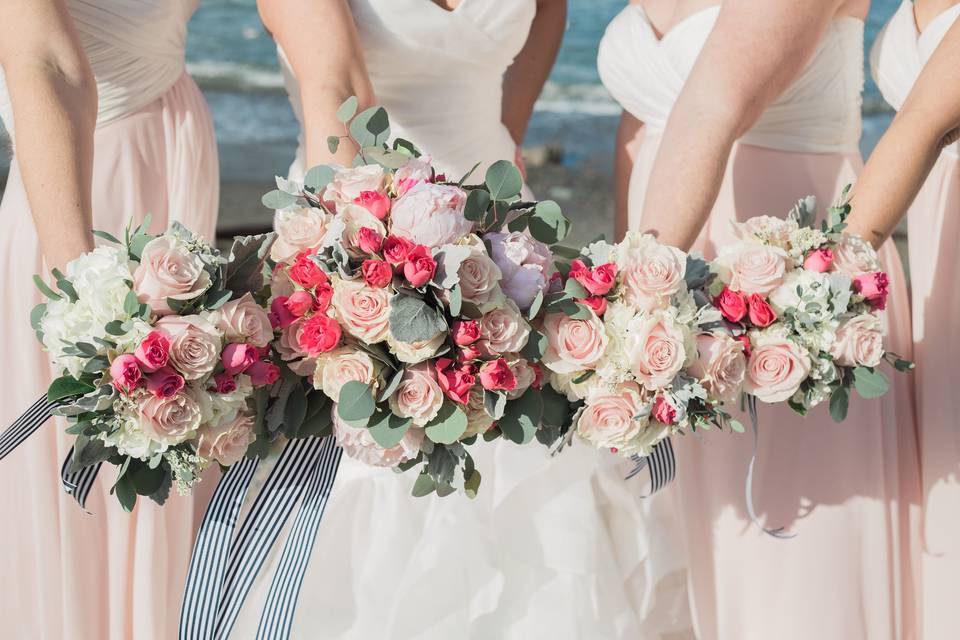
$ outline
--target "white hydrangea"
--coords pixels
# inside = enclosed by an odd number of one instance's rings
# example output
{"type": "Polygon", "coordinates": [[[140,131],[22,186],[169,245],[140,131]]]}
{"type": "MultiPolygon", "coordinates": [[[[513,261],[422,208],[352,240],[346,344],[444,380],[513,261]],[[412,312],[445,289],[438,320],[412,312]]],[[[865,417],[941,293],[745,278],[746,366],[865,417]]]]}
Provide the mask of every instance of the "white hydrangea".
{"type": "Polygon", "coordinates": [[[115,405],[116,418],[119,428],[111,433],[102,435],[102,439],[106,445],[116,447],[120,455],[126,455],[145,461],[157,454],[165,452],[168,448],[166,444],[153,440],[142,430],[133,405],[124,399],[119,399],[115,405]]]}
{"type": "Polygon", "coordinates": [[[129,284],[133,279],[131,266],[126,249],[121,247],[101,246],[69,263],[66,268],[66,274],[77,293],[80,302],[84,304],[91,314],[94,320],[102,324],[119,319],[126,319],[130,317],[124,313],[124,300],[131,289],[129,284]]]}
{"type": "Polygon", "coordinates": [[[105,331],[84,302],[72,303],[63,299],[48,302],[40,327],[43,334],[43,345],[50,354],[56,364],[65,369],[75,377],[79,377],[86,362],[85,358],[67,355],[63,353],[64,348],[78,342],[94,343],[93,336],[104,337],[105,331]]]}

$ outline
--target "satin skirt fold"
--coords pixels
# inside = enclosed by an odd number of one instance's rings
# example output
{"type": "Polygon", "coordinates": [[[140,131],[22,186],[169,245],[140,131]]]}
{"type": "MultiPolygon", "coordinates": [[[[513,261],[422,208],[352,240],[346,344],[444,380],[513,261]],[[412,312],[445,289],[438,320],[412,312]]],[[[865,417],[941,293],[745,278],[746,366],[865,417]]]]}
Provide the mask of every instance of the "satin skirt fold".
{"type": "MultiPolygon", "coordinates": [[[[108,640],[174,638],[196,520],[194,499],[173,495],[163,509],[142,498],[133,513],[124,513],[110,490],[116,473],[105,465],[91,492],[85,513],[60,487],[59,468],[74,438],[63,433],[64,423],[51,420],[0,464],[0,576],[0,638],[108,640]]],[[[94,228],[121,236],[128,222],[152,214],[151,231],[159,232],[176,219],[211,240],[214,235],[219,194],[219,172],[213,125],[201,93],[186,74],[161,97],[136,112],[97,129],[93,181],[94,228]]],[[[30,327],[29,313],[42,299],[32,282],[32,274],[45,272],[18,164],[14,158],[0,209],[4,229],[0,239],[0,300],[4,300],[0,323],[0,362],[4,368],[0,390],[0,424],[5,428],[48,387],[55,374],[30,327]]],[[[208,481],[199,493],[209,494],[214,481],[208,481]]]]}
{"type": "MultiPolygon", "coordinates": [[[[733,640],[777,638],[783,640],[916,639],[915,605],[917,578],[919,514],[919,476],[913,402],[913,374],[899,374],[886,366],[892,390],[880,400],[863,400],[854,394],[846,422],[835,424],[824,405],[803,418],[788,409],[759,404],[759,457],[754,474],[753,497],[758,517],[765,527],[785,527],[797,536],[786,541],[765,535],[746,514],[745,477],[753,445],[751,435],[712,431],[676,439],[677,480],[662,499],[673,499],[687,554],[691,605],[700,640],[733,640]]],[[[789,153],[739,143],[734,149],[717,202],[695,248],[711,258],[734,238],[730,222],[764,214],[783,217],[799,197],[816,195],[820,216],[861,169],[859,155],[789,153]]],[[[887,348],[908,358],[912,355],[909,304],[902,267],[891,242],[880,253],[892,283],[887,315],[890,331],[887,348]]],[[[649,132],[640,148],[631,183],[631,228],[642,228],[642,205],[660,136],[649,132]]]]}

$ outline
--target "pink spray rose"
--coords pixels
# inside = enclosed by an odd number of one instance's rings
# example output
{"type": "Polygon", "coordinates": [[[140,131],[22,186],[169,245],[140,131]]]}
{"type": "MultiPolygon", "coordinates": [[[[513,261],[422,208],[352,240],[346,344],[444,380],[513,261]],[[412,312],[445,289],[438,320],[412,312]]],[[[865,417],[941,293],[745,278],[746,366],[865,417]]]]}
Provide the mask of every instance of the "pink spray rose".
{"type": "Polygon", "coordinates": [[[455,344],[462,347],[475,343],[481,337],[481,331],[479,322],[475,320],[458,320],[453,322],[452,333],[455,344]]]}
{"type": "Polygon", "coordinates": [[[804,261],[804,269],[821,273],[828,272],[834,261],[834,255],[833,251],[827,248],[822,248],[809,252],[804,261]]]}
{"type": "Polygon", "coordinates": [[[251,379],[251,383],[255,387],[270,385],[277,381],[280,376],[280,369],[275,364],[265,361],[260,360],[252,363],[245,372],[251,379]]]}
{"type": "Polygon", "coordinates": [[[165,367],[152,373],[147,376],[146,387],[149,392],[154,396],[158,398],[169,398],[177,394],[184,388],[185,382],[183,377],[170,367],[165,367]]]}
{"type": "Polygon", "coordinates": [[[379,220],[384,220],[387,216],[389,212],[391,204],[390,198],[386,195],[377,191],[364,191],[352,201],[356,204],[366,209],[379,220]]]}
{"type": "Polygon", "coordinates": [[[476,380],[473,365],[459,364],[450,358],[439,358],[435,363],[436,372],[439,385],[445,394],[457,403],[465,405],[468,403],[471,390],[475,384],[476,380]]]}
{"type": "Polygon", "coordinates": [[[589,269],[581,260],[577,259],[571,263],[570,276],[583,286],[592,296],[604,296],[615,286],[617,271],[617,266],[614,262],[605,264],[589,269]]]}
{"type": "Polygon", "coordinates": [[[237,390],[237,385],[234,376],[225,372],[222,372],[214,376],[214,388],[217,393],[222,394],[231,394],[237,390]]]}
{"type": "Polygon", "coordinates": [[[386,236],[383,246],[383,253],[385,258],[388,263],[395,267],[403,265],[407,260],[408,255],[415,245],[407,239],[393,235],[386,236]]]}
{"type": "Polygon", "coordinates": [[[747,315],[747,301],[745,296],[739,292],[731,290],[728,286],[724,286],[723,290],[713,299],[713,304],[727,321],[735,323],[739,322],[747,315]]]}
{"type": "Polygon", "coordinates": [[[775,312],[761,294],[751,294],[748,299],[749,307],[749,315],[750,321],[754,326],[764,328],[770,326],[778,318],[775,312]]]}
{"type": "Polygon", "coordinates": [[[597,316],[603,316],[608,306],[608,302],[606,298],[602,296],[589,296],[591,297],[578,299],[575,301],[592,309],[597,316]]]}
{"type": "Polygon", "coordinates": [[[287,306],[288,296],[277,296],[271,303],[271,310],[269,316],[271,326],[279,329],[283,329],[291,325],[297,318],[290,310],[287,306]]]}
{"type": "Polygon", "coordinates": [[[383,244],[384,238],[382,234],[378,231],[369,227],[361,227],[357,235],[358,246],[361,251],[368,254],[375,255],[379,253],[383,244]]]}
{"type": "Polygon", "coordinates": [[[431,280],[436,270],[437,264],[425,246],[419,245],[408,253],[407,260],[403,266],[403,270],[404,276],[411,286],[418,288],[423,286],[431,280]]]}
{"type": "Polygon", "coordinates": [[[861,294],[874,309],[883,310],[886,308],[886,303],[889,292],[889,279],[886,272],[879,272],[865,273],[854,277],[853,284],[854,290],[861,294]]]}
{"type": "Polygon", "coordinates": [[[170,338],[163,330],[154,330],[149,333],[141,342],[137,347],[134,354],[144,372],[151,373],[166,366],[169,360],[170,344],[170,338]]]}
{"type": "Polygon", "coordinates": [[[393,276],[393,272],[389,264],[382,260],[364,260],[361,267],[361,270],[364,280],[368,286],[375,288],[382,288],[387,286],[392,280],[393,276]]]}
{"type": "Polygon", "coordinates": [[[310,256],[314,254],[309,250],[305,250],[297,254],[295,261],[290,267],[288,274],[290,279],[305,289],[312,289],[321,283],[325,282],[329,279],[326,274],[310,256]]]}
{"type": "Polygon", "coordinates": [[[313,297],[307,292],[299,289],[291,294],[284,303],[287,310],[295,317],[301,317],[313,309],[314,303],[313,297]]]}
{"type": "Polygon", "coordinates": [[[671,425],[675,424],[677,416],[676,408],[662,395],[655,398],[652,410],[652,416],[656,421],[666,425],[671,425]]]}
{"type": "Polygon", "coordinates": [[[334,319],[324,315],[317,314],[306,320],[298,332],[297,337],[300,349],[309,355],[315,357],[332,350],[340,343],[342,332],[340,325],[334,319]]]}
{"type": "Polygon", "coordinates": [[[517,385],[517,379],[507,363],[502,357],[498,359],[484,363],[480,368],[479,376],[481,384],[485,389],[493,391],[497,390],[510,391],[514,390],[517,385]]]}
{"type": "Polygon", "coordinates": [[[246,371],[253,363],[257,361],[259,354],[256,348],[252,345],[244,343],[230,343],[224,349],[221,358],[223,364],[226,372],[231,375],[235,375],[246,371]]]}
{"type": "Polygon", "coordinates": [[[111,384],[121,393],[129,393],[141,383],[142,379],[142,373],[136,357],[130,354],[122,354],[115,358],[111,364],[110,369],[110,373],[112,380],[111,384]]]}

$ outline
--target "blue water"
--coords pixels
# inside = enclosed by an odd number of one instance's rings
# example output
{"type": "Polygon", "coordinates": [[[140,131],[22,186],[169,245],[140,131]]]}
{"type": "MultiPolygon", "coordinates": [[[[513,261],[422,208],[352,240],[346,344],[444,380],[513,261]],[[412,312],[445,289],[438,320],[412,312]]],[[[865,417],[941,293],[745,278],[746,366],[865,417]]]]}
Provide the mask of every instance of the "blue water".
{"type": "MultiPolygon", "coordinates": [[[[201,7],[191,21],[187,55],[188,65],[211,104],[222,153],[224,178],[228,180],[262,179],[265,171],[282,172],[292,156],[297,127],[283,90],[282,78],[277,67],[274,44],[260,23],[253,0],[202,0],[201,7]],[[258,162],[253,164],[250,159],[253,148],[258,162]]],[[[626,0],[570,0],[568,27],[556,66],[537,106],[528,137],[528,144],[556,144],[563,148],[565,161],[572,164],[588,159],[606,166],[619,109],[599,83],[595,64],[597,45],[606,25],[623,7],[626,0]]],[[[864,99],[864,151],[869,151],[889,122],[889,111],[868,76],[864,99]]],[[[898,5],[899,0],[875,0],[867,25],[866,47],[898,5]]]]}

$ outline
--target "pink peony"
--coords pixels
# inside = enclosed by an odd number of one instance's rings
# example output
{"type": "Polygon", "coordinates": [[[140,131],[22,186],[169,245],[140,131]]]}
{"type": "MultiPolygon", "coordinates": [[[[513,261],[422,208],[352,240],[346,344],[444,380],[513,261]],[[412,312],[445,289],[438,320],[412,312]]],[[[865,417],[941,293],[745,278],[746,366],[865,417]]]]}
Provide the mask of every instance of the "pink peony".
{"type": "Polygon", "coordinates": [[[406,238],[416,244],[422,244],[432,249],[446,244],[453,244],[471,232],[474,225],[463,216],[466,199],[466,192],[456,186],[427,183],[420,183],[406,191],[392,206],[392,234],[406,238]]]}

